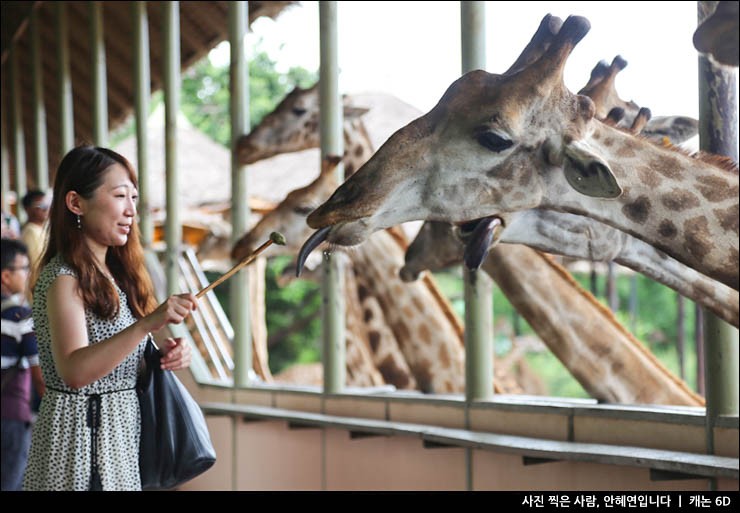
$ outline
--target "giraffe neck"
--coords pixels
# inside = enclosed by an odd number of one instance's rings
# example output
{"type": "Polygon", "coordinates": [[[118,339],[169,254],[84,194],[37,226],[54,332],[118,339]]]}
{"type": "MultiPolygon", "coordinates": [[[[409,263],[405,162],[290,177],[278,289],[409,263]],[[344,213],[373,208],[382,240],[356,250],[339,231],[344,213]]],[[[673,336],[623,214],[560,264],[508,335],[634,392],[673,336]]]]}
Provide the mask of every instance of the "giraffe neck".
{"type": "Polygon", "coordinates": [[[507,297],[569,371],[593,397],[612,402],[670,404],[698,406],[704,401],[668,370],[616,320],[612,313],[575,282],[568,272],[545,255],[522,245],[503,245],[495,248],[483,265],[484,270],[495,280],[507,297]]]}
{"type": "Polygon", "coordinates": [[[356,119],[345,121],[343,134],[344,138],[344,153],[343,160],[345,177],[349,177],[363,165],[372,155],[374,151],[371,139],[362,119],[356,119]]]}
{"type": "Polygon", "coordinates": [[[508,244],[523,244],[546,252],[595,261],[613,261],[630,268],[672,288],[684,296],[708,308],[721,318],[735,326],[740,322],[738,315],[739,295],[737,291],[690,268],[643,241],[588,217],[541,209],[532,209],[507,215],[506,227],[499,241],[508,244]]]}
{"type": "Polygon", "coordinates": [[[438,393],[456,393],[464,391],[464,355],[463,340],[456,327],[449,322],[442,306],[430,292],[426,284],[419,282],[408,284],[401,282],[398,271],[403,264],[403,250],[388,232],[381,231],[374,234],[357,249],[350,254],[359,278],[377,300],[422,391],[438,393]]]}
{"type": "Polygon", "coordinates": [[[729,171],[711,163],[665,148],[598,123],[588,143],[607,162],[623,189],[623,193],[613,201],[583,196],[568,185],[562,173],[548,173],[543,176],[546,191],[540,204],[543,208],[568,212],[593,218],[641,239],[690,267],[733,288],[738,289],[738,170],[729,171]]]}

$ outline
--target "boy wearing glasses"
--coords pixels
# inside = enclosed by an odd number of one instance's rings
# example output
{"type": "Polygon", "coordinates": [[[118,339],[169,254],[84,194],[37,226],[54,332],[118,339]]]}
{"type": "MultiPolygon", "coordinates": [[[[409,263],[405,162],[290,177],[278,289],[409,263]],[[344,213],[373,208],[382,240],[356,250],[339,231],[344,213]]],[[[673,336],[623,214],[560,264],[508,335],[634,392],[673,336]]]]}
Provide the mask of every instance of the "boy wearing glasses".
{"type": "Polygon", "coordinates": [[[27,192],[22,199],[22,204],[27,216],[27,221],[22,228],[21,233],[21,238],[28,248],[28,254],[31,264],[35,266],[43,251],[45,244],[44,224],[47,220],[49,208],[49,201],[45,192],[35,189],[27,192]]]}
{"type": "Polygon", "coordinates": [[[1,416],[2,451],[0,455],[1,463],[1,491],[20,490],[29,450],[33,417],[31,410],[31,382],[40,396],[44,394],[45,388],[40,368],[31,310],[25,298],[29,272],[29,257],[25,244],[19,240],[2,238],[1,257],[2,268],[0,276],[2,298],[1,317],[2,336],[1,340],[2,394],[0,406],[1,416]]]}

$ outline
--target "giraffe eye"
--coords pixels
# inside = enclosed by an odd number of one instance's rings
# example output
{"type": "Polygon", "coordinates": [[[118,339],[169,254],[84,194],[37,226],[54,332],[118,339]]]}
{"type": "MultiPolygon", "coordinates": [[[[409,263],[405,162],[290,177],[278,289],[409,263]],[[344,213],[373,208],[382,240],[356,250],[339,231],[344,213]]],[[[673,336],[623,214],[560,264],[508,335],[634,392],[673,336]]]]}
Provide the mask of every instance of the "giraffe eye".
{"type": "Polygon", "coordinates": [[[496,152],[500,152],[507,149],[513,145],[513,141],[505,138],[491,131],[487,131],[479,134],[477,137],[479,144],[492,151],[496,152]]]}
{"type": "Polygon", "coordinates": [[[300,116],[304,115],[307,111],[307,109],[300,107],[293,107],[292,111],[296,116],[300,116]]]}
{"type": "Polygon", "coordinates": [[[294,208],[294,213],[305,216],[308,216],[314,209],[313,207],[309,206],[298,206],[294,208]]]}

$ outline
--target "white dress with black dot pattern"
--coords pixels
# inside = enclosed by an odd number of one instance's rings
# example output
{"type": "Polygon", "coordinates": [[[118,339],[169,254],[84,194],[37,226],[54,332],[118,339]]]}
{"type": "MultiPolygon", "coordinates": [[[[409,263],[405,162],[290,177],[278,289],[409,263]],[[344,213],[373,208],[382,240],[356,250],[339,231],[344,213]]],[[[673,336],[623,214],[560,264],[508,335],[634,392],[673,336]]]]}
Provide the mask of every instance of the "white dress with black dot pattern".
{"type": "MultiPolygon", "coordinates": [[[[88,425],[88,402],[91,394],[100,394],[100,423],[97,432],[97,462],[103,490],[141,490],[138,458],[140,426],[139,406],[135,387],[139,365],[145,346],[146,339],[118,366],[108,375],[78,390],[69,388],[59,376],[54,365],[46,306],[47,289],[59,275],[76,275],[57,255],[42,270],[34,290],[33,315],[38,343],[40,362],[47,391],[41,403],[39,414],[33,428],[32,443],[24,483],[25,490],[89,490],[91,470],[91,429],[88,425]]],[[[119,314],[112,320],[101,319],[90,311],[85,311],[89,342],[93,344],[109,338],[136,321],[129,308],[125,293],[116,286],[120,302],[119,314]]]]}

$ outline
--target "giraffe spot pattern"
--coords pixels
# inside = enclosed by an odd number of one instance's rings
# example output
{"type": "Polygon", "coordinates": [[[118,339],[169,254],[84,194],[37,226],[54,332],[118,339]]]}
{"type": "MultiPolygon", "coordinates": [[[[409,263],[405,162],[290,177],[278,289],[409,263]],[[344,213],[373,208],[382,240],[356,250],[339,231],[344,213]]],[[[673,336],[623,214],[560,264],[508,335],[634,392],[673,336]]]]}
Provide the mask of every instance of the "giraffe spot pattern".
{"type": "Polygon", "coordinates": [[[713,176],[698,176],[696,179],[698,191],[708,200],[713,202],[717,202],[732,198],[738,198],[738,186],[730,187],[729,183],[721,177],[713,176]]]}
{"type": "Polygon", "coordinates": [[[738,204],[732,206],[725,209],[715,209],[713,212],[722,228],[727,231],[734,232],[737,236],[739,229],[738,223],[739,221],[738,213],[739,215],[738,204]]]}
{"type": "Polygon", "coordinates": [[[664,206],[670,210],[679,212],[689,208],[695,208],[700,205],[700,201],[692,192],[677,188],[673,188],[670,193],[661,197],[661,201],[664,206]]]}
{"type": "Polygon", "coordinates": [[[622,208],[622,212],[631,220],[642,225],[648,218],[651,208],[651,203],[647,196],[641,194],[634,202],[625,204],[622,208]]]}
{"type": "Polygon", "coordinates": [[[375,330],[368,330],[368,338],[372,353],[376,353],[379,347],[380,341],[380,334],[375,330]]]}
{"type": "Polygon", "coordinates": [[[635,150],[637,146],[633,141],[628,139],[623,144],[619,146],[616,152],[618,158],[632,158],[636,156],[636,152],[635,150]]]}
{"type": "Polygon", "coordinates": [[[418,383],[420,390],[424,393],[435,393],[431,372],[431,362],[426,359],[422,359],[419,365],[414,367],[413,371],[418,383]]]}
{"type": "MultiPolygon", "coordinates": [[[[140,427],[139,407],[136,392],[132,389],[135,385],[146,338],[109,374],[75,392],[67,386],[57,373],[52,354],[50,328],[45,306],[48,288],[59,275],[76,275],[57,255],[42,270],[34,291],[33,315],[38,343],[42,373],[48,387],[69,392],[63,393],[48,389],[41,402],[39,414],[32,433],[32,443],[24,481],[24,490],[84,491],[88,489],[91,465],[91,430],[86,425],[88,400],[87,394],[101,394],[101,420],[98,432],[98,466],[104,490],[125,491],[141,489],[138,458],[140,427]]],[[[120,305],[119,314],[112,320],[101,319],[89,310],[85,312],[89,343],[95,344],[112,336],[136,321],[128,306],[126,294],[117,287],[120,305]]]]}
{"type": "Polygon", "coordinates": [[[667,239],[673,239],[677,234],[677,228],[673,222],[669,220],[663,220],[660,224],[658,230],[660,236],[667,239]]]}
{"type": "Polygon", "coordinates": [[[442,345],[441,344],[438,354],[440,365],[445,368],[451,366],[451,361],[449,353],[447,350],[446,346],[442,345]]]}
{"type": "Polygon", "coordinates": [[[684,224],[685,242],[688,252],[697,259],[702,259],[714,249],[714,245],[709,237],[708,222],[706,216],[699,216],[687,220],[684,224]]]}
{"type": "Polygon", "coordinates": [[[675,157],[667,156],[651,159],[647,167],[656,171],[665,177],[675,180],[680,181],[684,179],[684,174],[682,170],[682,165],[675,157]]]}
{"type": "Polygon", "coordinates": [[[420,340],[424,343],[430,346],[432,342],[431,338],[431,334],[428,327],[424,324],[422,324],[418,329],[418,335],[420,340]]]}
{"type": "Polygon", "coordinates": [[[650,187],[657,187],[661,181],[658,175],[650,170],[650,169],[643,166],[638,166],[636,173],[639,180],[644,184],[650,187]]]}
{"type": "Polygon", "coordinates": [[[395,386],[400,389],[405,389],[409,387],[410,381],[409,377],[405,371],[399,367],[391,355],[388,355],[378,366],[379,371],[387,383],[393,384],[395,386]]]}

